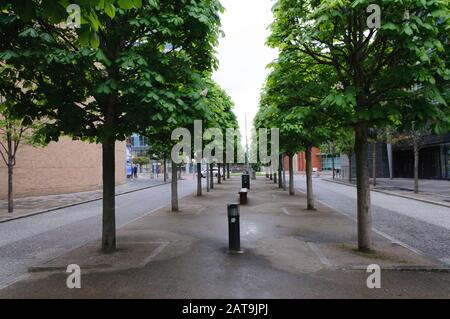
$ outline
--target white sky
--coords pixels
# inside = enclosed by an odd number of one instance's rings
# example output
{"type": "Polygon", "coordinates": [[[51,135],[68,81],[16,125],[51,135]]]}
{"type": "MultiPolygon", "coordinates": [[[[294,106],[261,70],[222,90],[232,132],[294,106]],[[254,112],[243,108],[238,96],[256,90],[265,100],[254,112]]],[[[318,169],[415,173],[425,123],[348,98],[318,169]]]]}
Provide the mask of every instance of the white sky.
{"type": "Polygon", "coordinates": [[[250,142],[250,132],[253,120],[257,110],[261,89],[268,73],[266,66],[277,57],[277,51],[270,48],[265,45],[269,32],[268,28],[274,18],[271,11],[274,0],[220,0],[226,11],[222,16],[222,29],[226,36],[221,39],[217,55],[220,65],[219,70],[215,72],[213,77],[230,96],[235,104],[235,112],[238,118],[243,140],[245,139],[245,115],[247,115],[248,131],[248,137],[250,142]]]}

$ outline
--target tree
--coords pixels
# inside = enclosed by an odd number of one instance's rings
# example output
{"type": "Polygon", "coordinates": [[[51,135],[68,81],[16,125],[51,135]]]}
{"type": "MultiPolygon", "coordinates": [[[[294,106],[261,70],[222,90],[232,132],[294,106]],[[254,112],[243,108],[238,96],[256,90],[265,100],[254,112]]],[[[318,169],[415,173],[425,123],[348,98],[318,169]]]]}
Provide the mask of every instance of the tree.
{"type": "MultiPolygon", "coordinates": [[[[239,127],[236,115],[233,111],[234,104],[230,96],[215,82],[207,77],[205,85],[209,91],[205,101],[208,112],[203,119],[206,128],[217,128],[221,133],[225,141],[220,145],[219,149],[215,149],[214,152],[222,152],[223,161],[217,161],[218,169],[217,178],[220,185],[222,177],[225,179],[225,174],[222,175],[222,169],[225,172],[225,166],[227,163],[227,154],[230,146],[226,145],[227,129],[231,129],[239,133],[238,129],[239,127]]],[[[237,152],[237,148],[240,141],[240,136],[233,135],[233,140],[232,151],[235,159],[237,152]]],[[[208,139],[213,138],[207,132],[204,136],[208,139]]],[[[214,162],[214,159],[207,159],[208,162],[214,162]]],[[[211,171],[211,175],[213,175],[212,170],[211,171]]]]}
{"type": "Polygon", "coordinates": [[[20,145],[25,144],[33,144],[31,137],[31,130],[36,127],[34,123],[27,118],[23,118],[19,119],[15,118],[10,114],[8,114],[7,109],[3,104],[10,103],[0,96],[0,154],[8,170],[8,213],[14,213],[13,170],[16,164],[16,156],[20,145]]]}
{"type": "Polygon", "coordinates": [[[381,27],[373,27],[370,18],[368,24],[366,11],[372,0],[343,1],[329,0],[320,1],[312,0],[279,0],[274,7],[275,21],[272,26],[272,34],[269,40],[270,44],[281,49],[289,48],[309,56],[314,60],[314,66],[332,66],[331,77],[336,78],[339,84],[332,90],[324,101],[330,107],[343,105],[352,110],[346,121],[342,123],[344,126],[353,125],[355,133],[355,146],[357,173],[358,231],[358,246],[360,251],[369,251],[372,247],[371,233],[372,225],[368,168],[368,131],[373,125],[384,124],[390,115],[417,111],[414,109],[405,110],[399,102],[410,99],[416,94],[408,89],[420,84],[423,89],[428,107],[433,108],[447,107],[442,94],[443,89],[442,82],[448,81],[449,73],[442,55],[444,48],[439,35],[448,33],[449,16],[445,1],[435,0],[425,1],[409,0],[400,2],[395,0],[375,1],[381,8],[383,14],[381,27]],[[410,14],[405,15],[406,8],[410,14]]]}
{"type": "MultiPolygon", "coordinates": [[[[435,110],[424,110],[421,112],[411,113],[407,112],[393,119],[394,124],[393,127],[395,129],[391,132],[390,140],[395,144],[402,146],[407,146],[412,147],[414,160],[414,192],[419,193],[419,154],[424,142],[424,138],[434,132],[439,133],[446,133],[450,128],[450,110],[435,110]]],[[[423,104],[420,101],[410,101],[410,103],[416,103],[423,104]]]]}
{"type": "Polygon", "coordinates": [[[355,143],[354,134],[350,129],[342,128],[344,129],[339,130],[336,135],[337,139],[336,140],[338,152],[347,156],[349,163],[349,170],[348,179],[349,183],[352,183],[352,159],[354,152],[354,147],[355,143]]]}
{"type": "Polygon", "coordinates": [[[3,5],[2,26],[8,35],[6,46],[0,53],[0,58],[20,68],[24,65],[24,60],[32,56],[36,65],[30,69],[38,78],[37,92],[46,98],[39,111],[50,121],[40,132],[48,140],[57,140],[62,133],[81,139],[102,144],[103,156],[103,220],[102,251],[113,252],[116,246],[115,223],[115,141],[124,139],[133,133],[143,133],[153,121],[163,121],[166,114],[176,109],[188,109],[189,105],[175,93],[185,85],[191,83],[196,71],[202,72],[214,68],[213,48],[216,44],[219,31],[219,12],[223,9],[216,0],[204,0],[195,2],[181,3],[177,1],[143,1],[141,7],[124,10],[114,7],[113,14],[97,7],[92,8],[99,21],[97,31],[98,45],[83,47],[85,27],[73,30],[51,22],[46,17],[46,2],[33,1],[34,14],[27,20],[21,18],[13,5],[3,5]],[[48,61],[59,64],[59,68],[48,69],[48,61]],[[32,46],[16,46],[23,43],[23,38],[27,38],[32,46]],[[44,52],[40,47],[43,41],[51,49],[44,52]]]}
{"type": "MultiPolygon", "coordinates": [[[[171,157],[172,148],[175,144],[175,142],[171,140],[171,136],[173,129],[171,126],[159,124],[148,128],[146,134],[150,142],[150,146],[149,151],[155,158],[164,160],[164,169],[165,181],[167,177],[167,167],[166,169],[167,162],[171,157]]],[[[177,164],[172,161],[171,164],[172,169],[171,172],[171,209],[174,213],[179,211],[178,201],[177,182],[177,174],[178,168],[177,164]]]]}
{"type": "Polygon", "coordinates": [[[287,50],[280,53],[279,58],[272,65],[272,71],[268,78],[261,100],[263,105],[260,115],[256,119],[259,126],[266,125],[280,128],[280,149],[289,156],[290,183],[290,194],[295,195],[293,173],[293,155],[299,151],[304,151],[306,156],[307,206],[310,210],[314,210],[314,201],[312,179],[312,148],[319,145],[328,138],[333,125],[329,118],[334,118],[333,113],[329,112],[322,107],[321,103],[329,89],[329,83],[319,76],[328,71],[324,68],[313,70],[307,67],[310,62],[308,56],[298,54],[291,50],[287,50]]]}
{"type": "Polygon", "coordinates": [[[81,26],[77,26],[82,29],[78,34],[78,42],[90,45],[97,48],[99,44],[99,29],[105,27],[101,18],[99,15],[106,15],[113,19],[116,14],[116,10],[120,10],[125,11],[142,7],[142,0],[100,0],[78,1],[75,5],[67,0],[58,1],[50,0],[33,1],[13,0],[4,0],[3,2],[6,7],[10,8],[20,16],[24,21],[32,21],[36,18],[51,24],[65,23],[66,21],[75,22],[78,14],[81,26]],[[80,12],[74,12],[79,8],[80,12]],[[36,15],[39,10],[40,15],[36,15]]]}
{"type": "Polygon", "coordinates": [[[328,141],[321,146],[320,149],[328,155],[331,155],[332,157],[332,179],[334,180],[336,175],[335,172],[335,159],[338,154],[339,154],[336,140],[331,139],[331,140],[328,141]]]}
{"type": "Polygon", "coordinates": [[[133,163],[138,165],[142,166],[150,164],[150,159],[147,157],[137,157],[133,159],[133,163]]]}

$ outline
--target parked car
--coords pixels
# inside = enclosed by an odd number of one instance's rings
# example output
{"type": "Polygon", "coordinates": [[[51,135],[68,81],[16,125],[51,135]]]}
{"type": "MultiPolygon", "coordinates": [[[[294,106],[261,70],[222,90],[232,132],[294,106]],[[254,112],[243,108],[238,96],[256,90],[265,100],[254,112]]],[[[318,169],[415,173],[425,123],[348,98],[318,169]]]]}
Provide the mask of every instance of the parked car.
{"type": "MultiPolygon", "coordinates": [[[[214,177],[217,177],[218,173],[218,168],[216,167],[213,168],[214,177]]],[[[201,177],[204,178],[206,178],[206,175],[207,171],[205,170],[204,169],[201,173],[201,177]]]]}

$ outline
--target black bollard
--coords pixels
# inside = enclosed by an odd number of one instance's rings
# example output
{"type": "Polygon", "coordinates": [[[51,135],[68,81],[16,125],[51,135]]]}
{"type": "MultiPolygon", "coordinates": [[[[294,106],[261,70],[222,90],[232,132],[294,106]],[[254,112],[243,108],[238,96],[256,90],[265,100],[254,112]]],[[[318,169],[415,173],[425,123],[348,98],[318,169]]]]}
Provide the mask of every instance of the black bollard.
{"type": "Polygon", "coordinates": [[[245,188],[250,189],[250,175],[246,174],[243,174],[242,177],[242,188],[245,188]]]}
{"type": "Polygon", "coordinates": [[[229,253],[242,253],[240,245],[240,219],[239,204],[228,204],[227,208],[228,214],[228,218],[229,240],[229,253]]]}

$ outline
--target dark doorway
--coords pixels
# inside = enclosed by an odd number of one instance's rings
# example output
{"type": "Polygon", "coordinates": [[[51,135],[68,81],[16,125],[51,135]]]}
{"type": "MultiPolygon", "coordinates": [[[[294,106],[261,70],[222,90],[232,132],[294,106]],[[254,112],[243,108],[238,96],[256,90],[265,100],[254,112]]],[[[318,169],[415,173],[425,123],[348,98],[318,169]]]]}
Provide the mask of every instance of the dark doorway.
{"type": "MultiPolygon", "coordinates": [[[[438,145],[433,147],[427,147],[422,149],[419,154],[419,178],[424,179],[439,179],[444,178],[441,176],[440,157],[440,149],[438,145]]],[[[394,176],[402,178],[413,178],[414,174],[414,154],[412,150],[394,150],[394,176]]]]}

